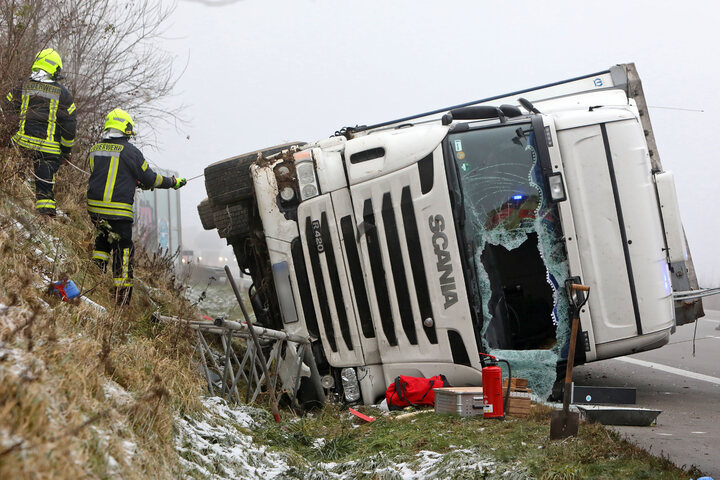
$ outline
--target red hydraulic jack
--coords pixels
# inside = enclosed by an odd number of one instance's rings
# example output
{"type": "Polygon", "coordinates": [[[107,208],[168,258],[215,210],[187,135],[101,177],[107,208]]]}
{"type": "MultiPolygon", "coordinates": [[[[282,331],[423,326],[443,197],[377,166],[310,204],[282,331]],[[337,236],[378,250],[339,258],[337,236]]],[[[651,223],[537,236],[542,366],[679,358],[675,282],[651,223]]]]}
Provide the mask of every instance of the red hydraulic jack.
{"type": "Polygon", "coordinates": [[[504,419],[511,385],[511,369],[510,364],[506,360],[498,359],[491,355],[480,352],[480,358],[482,366],[483,408],[483,414],[484,418],[504,419]],[[508,366],[508,383],[504,400],[502,392],[502,370],[498,363],[503,362],[508,366]]]}

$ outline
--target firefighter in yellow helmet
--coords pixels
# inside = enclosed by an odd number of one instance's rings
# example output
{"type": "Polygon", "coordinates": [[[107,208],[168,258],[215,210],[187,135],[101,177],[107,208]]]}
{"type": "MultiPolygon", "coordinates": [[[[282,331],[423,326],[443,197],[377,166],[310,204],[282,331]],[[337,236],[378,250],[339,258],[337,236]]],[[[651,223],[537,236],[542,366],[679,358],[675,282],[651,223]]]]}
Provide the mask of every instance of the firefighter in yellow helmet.
{"type": "Polygon", "coordinates": [[[48,48],[38,53],[33,64],[30,78],[7,94],[2,100],[2,111],[13,120],[17,119],[18,130],[11,139],[25,155],[33,160],[34,166],[36,201],[36,211],[42,215],[55,216],[56,204],[54,194],[55,174],[61,165],[63,158],[69,162],[76,132],[75,106],[73,97],[67,89],[57,81],[61,79],[62,63],[60,55],[55,50],[48,48]]]}
{"type": "Polygon", "coordinates": [[[94,250],[92,256],[93,260],[105,271],[111,258],[115,287],[115,296],[117,305],[125,305],[130,301],[133,284],[133,265],[134,247],[132,239],[132,228],[134,217],[133,205],[136,187],[150,188],[179,189],[187,183],[185,178],[165,177],[156,173],[149,167],[140,150],[129,142],[129,137],[135,134],[135,125],[130,115],[121,109],[116,109],[108,113],[104,126],[104,140],[91,148],[89,162],[91,174],[88,184],[87,197],[88,211],[97,231],[94,250]]]}

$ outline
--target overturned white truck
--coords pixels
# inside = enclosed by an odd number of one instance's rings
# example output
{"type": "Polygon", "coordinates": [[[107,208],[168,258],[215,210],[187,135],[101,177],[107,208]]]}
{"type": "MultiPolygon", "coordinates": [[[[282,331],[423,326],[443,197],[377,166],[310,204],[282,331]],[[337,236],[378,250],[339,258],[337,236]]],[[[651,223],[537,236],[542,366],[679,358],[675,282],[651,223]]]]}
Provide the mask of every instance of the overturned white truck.
{"type": "Polygon", "coordinates": [[[345,128],[330,138],[311,143],[295,142],[238,156],[207,166],[205,174],[208,197],[198,207],[205,228],[213,228],[233,246],[240,268],[253,277],[252,300],[257,322],[311,338],[313,347],[298,394],[302,401],[321,400],[331,392],[350,402],[376,403],[397,375],[445,375],[454,386],[481,384],[480,351],[509,360],[516,374],[528,377],[537,394],[549,395],[557,367],[564,366],[569,336],[569,308],[565,282],[578,281],[591,287],[589,303],[581,310],[576,365],[657,348],[667,343],[674,329],[703,315],[700,300],[673,302],[673,292],[698,288],[680,219],[672,173],[662,170],[639,78],[633,64],[622,64],[602,72],[367,127],[345,128]]]}

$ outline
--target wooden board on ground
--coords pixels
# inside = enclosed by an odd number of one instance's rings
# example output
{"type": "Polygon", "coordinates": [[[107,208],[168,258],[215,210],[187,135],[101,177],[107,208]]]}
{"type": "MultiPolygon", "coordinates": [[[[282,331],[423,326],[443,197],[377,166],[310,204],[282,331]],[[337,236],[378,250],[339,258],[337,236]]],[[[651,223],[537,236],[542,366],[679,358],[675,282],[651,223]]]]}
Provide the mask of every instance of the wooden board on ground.
{"type": "MultiPolygon", "coordinates": [[[[528,380],[526,379],[521,378],[517,378],[513,377],[511,381],[511,390],[516,389],[527,388],[528,380]]],[[[503,379],[503,388],[507,388],[507,379],[503,379]]]]}

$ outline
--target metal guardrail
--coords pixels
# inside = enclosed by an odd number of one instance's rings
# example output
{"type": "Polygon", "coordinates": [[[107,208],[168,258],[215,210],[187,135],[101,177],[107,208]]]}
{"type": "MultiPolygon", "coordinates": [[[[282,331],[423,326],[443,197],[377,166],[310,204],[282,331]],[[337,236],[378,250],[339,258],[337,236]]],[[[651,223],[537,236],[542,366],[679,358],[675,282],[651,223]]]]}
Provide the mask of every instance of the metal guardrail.
{"type": "Polygon", "coordinates": [[[295,402],[300,382],[304,353],[310,344],[309,339],[281,331],[255,326],[250,327],[245,323],[220,319],[213,321],[199,321],[155,314],[155,320],[167,324],[182,324],[196,331],[197,339],[197,347],[210,394],[221,396],[229,401],[251,403],[255,401],[264,386],[275,393],[278,389],[278,380],[282,353],[288,344],[295,344],[295,371],[293,387],[286,392],[295,402]],[[251,339],[250,328],[263,343],[262,347],[271,349],[263,369],[263,361],[251,339]],[[209,346],[208,335],[215,335],[219,337],[222,347],[222,353],[209,346]],[[245,339],[247,347],[241,357],[238,356],[238,348],[232,343],[234,338],[245,339]],[[247,386],[243,401],[239,387],[241,379],[247,386]],[[268,380],[265,371],[272,372],[268,380]]]}
{"type": "Polygon", "coordinates": [[[685,291],[673,292],[673,299],[676,301],[690,300],[710,296],[720,294],[720,288],[709,288],[705,289],[702,289],[685,291]]]}
{"type": "Polygon", "coordinates": [[[280,423],[277,389],[281,363],[285,351],[285,358],[294,351],[294,376],[288,376],[293,384],[287,392],[295,406],[300,406],[296,397],[300,386],[303,358],[309,359],[311,373],[318,373],[310,349],[310,339],[278,330],[254,326],[246,309],[229,267],[225,265],[225,271],[246,322],[229,321],[219,318],[214,321],[184,320],[177,317],[162,316],[157,312],[154,316],[155,320],[164,323],[181,323],[195,330],[197,335],[197,348],[202,360],[203,371],[207,380],[209,393],[216,396],[212,368],[219,380],[218,393],[228,400],[242,401],[238,387],[240,380],[244,380],[247,386],[244,403],[254,402],[262,390],[264,384],[270,397],[275,422],[280,423]],[[223,350],[223,357],[216,358],[206,339],[205,334],[219,335],[223,350]],[[245,352],[240,361],[233,345],[233,338],[249,339],[245,352]],[[264,341],[266,348],[272,345],[267,361],[260,340],[264,341]],[[270,373],[274,365],[273,375],[270,373]]]}

